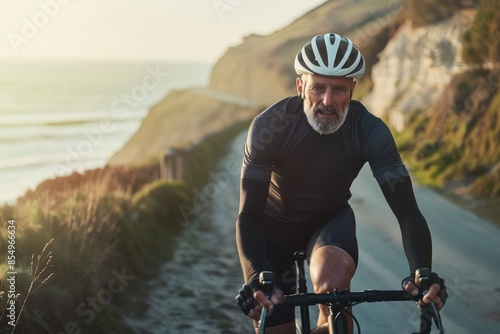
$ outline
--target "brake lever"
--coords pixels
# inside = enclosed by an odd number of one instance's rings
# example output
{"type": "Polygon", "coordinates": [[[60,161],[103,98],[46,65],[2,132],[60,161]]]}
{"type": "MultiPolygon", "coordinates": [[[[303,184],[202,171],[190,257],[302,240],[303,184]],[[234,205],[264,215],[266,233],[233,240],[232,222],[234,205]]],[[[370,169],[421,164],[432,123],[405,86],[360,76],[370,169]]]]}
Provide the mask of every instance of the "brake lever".
{"type": "MultiPolygon", "coordinates": [[[[431,283],[431,271],[427,268],[421,268],[416,270],[415,275],[415,281],[417,285],[421,291],[421,299],[427,293],[430,287],[431,283]]],[[[438,333],[443,334],[445,333],[440,314],[435,304],[432,302],[425,307],[429,307],[431,312],[430,312],[436,326],[438,330],[438,333]]]]}
{"type": "MultiPolygon", "coordinates": [[[[270,299],[272,291],[273,285],[273,281],[274,277],[272,272],[266,271],[264,271],[260,273],[259,278],[259,282],[261,286],[263,292],[266,297],[266,298],[270,299]]],[[[265,332],[267,313],[267,309],[263,308],[261,312],[261,317],[259,326],[260,330],[259,333],[260,333],[264,334],[265,332]]]]}
{"type": "Polygon", "coordinates": [[[431,302],[430,307],[432,312],[432,316],[436,325],[437,329],[438,329],[438,333],[443,334],[445,333],[442,322],[440,314],[435,304],[431,302]]]}

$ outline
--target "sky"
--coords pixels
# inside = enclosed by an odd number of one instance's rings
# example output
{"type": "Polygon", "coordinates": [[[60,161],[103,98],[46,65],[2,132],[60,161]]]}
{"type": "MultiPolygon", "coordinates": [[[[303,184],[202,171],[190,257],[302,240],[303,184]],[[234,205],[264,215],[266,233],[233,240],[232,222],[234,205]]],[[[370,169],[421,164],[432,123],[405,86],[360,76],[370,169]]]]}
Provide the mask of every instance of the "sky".
{"type": "Polygon", "coordinates": [[[0,0],[0,58],[39,58],[72,59],[193,61],[214,62],[223,54],[228,47],[239,44],[244,36],[254,33],[261,34],[269,34],[281,28],[308,11],[325,2],[324,0],[123,0],[0,0]]]}

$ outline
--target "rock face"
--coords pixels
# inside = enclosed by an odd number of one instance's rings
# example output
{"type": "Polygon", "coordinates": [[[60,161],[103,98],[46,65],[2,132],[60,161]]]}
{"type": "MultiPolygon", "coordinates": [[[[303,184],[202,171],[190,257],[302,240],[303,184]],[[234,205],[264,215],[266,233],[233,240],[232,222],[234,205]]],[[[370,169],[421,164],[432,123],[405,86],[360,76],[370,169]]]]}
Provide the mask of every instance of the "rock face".
{"type": "Polygon", "coordinates": [[[366,97],[364,102],[373,113],[381,117],[387,117],[391,125],[398,131],[403,131],[405,123],[405,115],[412,110],[425,109],[439,97],[443,90],[455,74],[462,72],[469,67],[462,62],[461,55],[462,44],[461,39],[463,34],[470,25],[474,17],[474,12],[463,12],[450,19],[438,24],[416,28],[413,28],[410,22],[406,22],[389,42],[386,47],[379,56],[380,61],[374,65],[372,71],[373,89],[366,97]]]}

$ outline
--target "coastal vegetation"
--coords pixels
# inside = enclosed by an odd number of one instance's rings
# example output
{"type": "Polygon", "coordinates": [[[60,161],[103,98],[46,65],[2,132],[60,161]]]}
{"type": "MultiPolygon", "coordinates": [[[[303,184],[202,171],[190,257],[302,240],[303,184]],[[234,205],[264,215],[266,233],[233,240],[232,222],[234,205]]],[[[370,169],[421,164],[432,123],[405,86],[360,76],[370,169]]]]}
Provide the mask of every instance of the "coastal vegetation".
{"type": "Polygon", "coordinates": [[[427,111],[415,110],[408,118],[408,128],[402,133],[397,135],[400,149],[421,183],[441,189],[446,188],[455,189],[464,194],[487,197],[498,197],[500,193],[499,181],[500,173],[500,149],[497,143],[500,136],[500,91],[498,87],[498,81],[492,72],[488,70],[477,70],[464,73],[455,77],[443,93],[440,99],[427,111]]]}
{"type": "Polygon", "coordinates": [[[481,0],[473,23],[470,29],[465,33],[463,43],[463,58],[467,62],[481,66],[487,64],[496,65],[497,69],[500,62],[500,2],[497,0],[481,0]]]}
{"type": "MultiPolygon", "coordinates": [[[[404,132],[397,135],[401,151],[408,161],[420,182],[441,189],[447,189],[463,195],[491,198],[498,198],[500,194],[500,148],[497,143],[500,136],[500,35],[499,31],[500,9],[499,0],[480,0],[471,26],[464,35],[462,57],[470,66],[469,70],[455,76],[442,93],[439,99],[426,110],[414,110],[406,121],[407,126],[404,132]]],[[[416,6],[416,2],[411,1],[409,6],[416,6]]]]}
{"type": "MultiPolygon", "coordinates": [[[[45,181],[17,201],[15,205],[0,206],[0,220],[5,221],[15,221],[16,230],[15,241],[15,298],[9,297],[9,266],[3,258],[0,268],[0,303],[1,313],[0,332],[39,333],[77,333],[81,332],[100,333],[114,332],[127,333],[133,332],[122,320],[122,314],[145,310],[144,300],[148,293],[145,281],[157,274],[160,264],[169,259],[175,246],[176,236],[187,226],[180,209],[181,205],[192,205],[190,190],[207,183],[209,173],[227,149],[227,143],[247,126],[248,122],[238,122],[224,131],[207,136],[190,153],[190,162],[187,166],[182,180],[161,180],[158,164],[146,165],[138,167],[107,167],[45,181]],[[13,299],[15,307],[15,321],[10,324],[8,307],[13,299]]],[[[1,233],[1,245],[7,245],[8,233],[6,229],[1,233]]]]}
{"type": "Polygon", "coordinates": [[[478,4],[480,0],[441,0],[437,1],[431,0],[422,0],[418,1],[405,1],[402,9],[396,18],[397,21],[410,20],[413,26],[418,27],[436,23],[449,18],[460,11],[466,9],[474,9],[478,4]]]}

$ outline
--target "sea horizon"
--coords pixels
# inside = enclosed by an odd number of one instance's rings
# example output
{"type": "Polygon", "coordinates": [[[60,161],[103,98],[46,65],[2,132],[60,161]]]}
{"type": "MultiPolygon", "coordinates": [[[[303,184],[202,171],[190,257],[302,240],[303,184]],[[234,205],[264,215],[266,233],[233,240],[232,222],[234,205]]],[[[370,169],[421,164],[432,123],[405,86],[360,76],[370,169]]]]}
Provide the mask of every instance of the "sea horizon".
{"type": "Polygon", "coordinates": [[[92,169],[104,167],[112,156],[126,143],[137,130],[151,107],[160,102],[174,89],[194,88],[207,85],[213,64],[202,62],[170,62],[90,60],[18,59],[0,59],[0,109],[0,170],[0,204],[12,204],[29,189],[34,189],[41,181],[92,169]]]}

